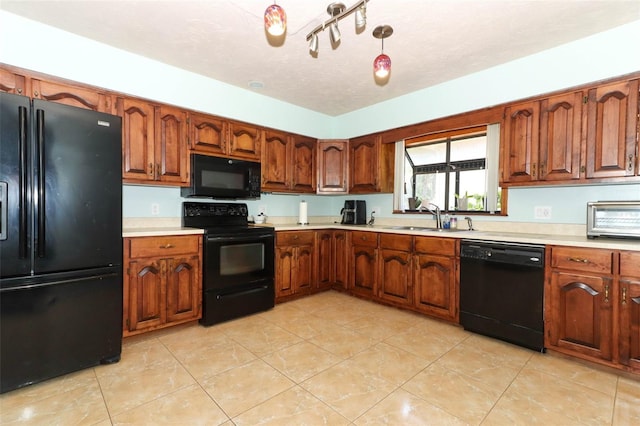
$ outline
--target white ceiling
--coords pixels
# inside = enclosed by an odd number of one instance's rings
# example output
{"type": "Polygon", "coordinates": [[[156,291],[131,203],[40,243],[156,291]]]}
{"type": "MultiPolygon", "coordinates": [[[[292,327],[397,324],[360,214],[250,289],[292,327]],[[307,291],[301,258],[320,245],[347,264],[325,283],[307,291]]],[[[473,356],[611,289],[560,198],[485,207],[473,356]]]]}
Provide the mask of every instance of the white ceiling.
{"type": "MultiPolygon", "coordinates": [[[[356,35],[353,14],[340,21],[342,39],[338,47],[331,48],[328,30],[320,34],[320,50],[317,57],[310,56],[306,34],[329,17],[326,10],[331,0],[278,0],[288,16],[288,30],[283,43],[276,47],[267,38],[263,24],[263,12],[273,0],[127,1],[67,1],[1,0],[1,9],[128,51],[299,106],[333,116],[339,115],[538,52],[640,19],[640,0],[370,0],[367,6],[367,28],[356,35]],[[390,24],[395,32],[385,42],[385,53],[392,58],[392,73],[386,85],[378,85],[373,78],[372,65],[381,48],[381,42],[372,36],[373,29],[379,24],[390,24]],[[265,86],[257,90],[249,87],[249,81],[259,81],[265,86]]],[[[358,0],[346,0],[348,8],[358,0]]]]}

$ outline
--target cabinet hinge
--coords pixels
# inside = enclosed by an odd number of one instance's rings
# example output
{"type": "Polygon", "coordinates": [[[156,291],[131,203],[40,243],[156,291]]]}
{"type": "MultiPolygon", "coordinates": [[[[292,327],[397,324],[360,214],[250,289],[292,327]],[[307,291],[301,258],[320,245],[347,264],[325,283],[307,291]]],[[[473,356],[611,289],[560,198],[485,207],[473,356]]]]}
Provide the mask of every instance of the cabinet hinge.
{"type": "Polygon", "coordinates": [[[127,318],[125,322],[127,327],[128,329],[130,325],[130,320],[127,318]]]}
{"type": "Polygon", "coordinates": [[[583,99],[583,103],[586,104],[588,103],[588,96],[584,96],[583,99]]]}

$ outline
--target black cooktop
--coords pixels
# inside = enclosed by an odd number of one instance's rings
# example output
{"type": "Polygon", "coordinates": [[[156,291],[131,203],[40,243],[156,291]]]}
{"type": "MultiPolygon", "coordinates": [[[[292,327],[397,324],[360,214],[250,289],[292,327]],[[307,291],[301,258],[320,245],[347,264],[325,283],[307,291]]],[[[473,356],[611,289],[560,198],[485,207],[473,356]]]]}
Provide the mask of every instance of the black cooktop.
{"type": "Polygon", "coordinates": [[[272,232],[274,228],[262,226],[255,226],[248,223],[248,209],[246,203],[210,202],[183,202],[182,215],[182,226],[205,229],[207,233],[228,234],[266,231],[268,230],[272,232]]]}

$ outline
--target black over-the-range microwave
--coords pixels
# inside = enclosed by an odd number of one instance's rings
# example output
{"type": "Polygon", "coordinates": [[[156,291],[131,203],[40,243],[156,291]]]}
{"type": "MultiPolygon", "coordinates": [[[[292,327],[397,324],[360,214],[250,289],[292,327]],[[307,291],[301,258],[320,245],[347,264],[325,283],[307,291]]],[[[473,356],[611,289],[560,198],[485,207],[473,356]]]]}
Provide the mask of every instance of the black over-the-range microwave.
{"type": "Polygon", "coordinates": [[[191,154],[191,186],[181,188],[181,197],[207,197],[221,199],[253,199],[260,198],[261,182],[261,166],[259,162],[254,162],[195,154],[191,154]]]}

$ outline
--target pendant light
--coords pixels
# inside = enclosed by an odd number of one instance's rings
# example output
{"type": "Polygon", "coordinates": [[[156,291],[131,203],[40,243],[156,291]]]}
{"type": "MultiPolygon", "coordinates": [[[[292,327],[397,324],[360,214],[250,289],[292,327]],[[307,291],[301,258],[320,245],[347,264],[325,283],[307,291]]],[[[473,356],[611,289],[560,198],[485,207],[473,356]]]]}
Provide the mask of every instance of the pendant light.
{"type": "Polygon", "coordinates": [[[274,0],[274,4],[269,6],[265,11],[264,16],[264,22],[266,31],[271,35],[276,37],[280,36],[284,34],[286,30],[286,14],[284,10],[278,5],[277,5],[274,0]]]}
{"type": "Polygon", "coordinates": [[[385,79],[389,76],[391,69],[391,61],[390,57],[384,54],[384,39],[392,35],[393,31],[392,27],[388,25],[382,25],[375,28],[372,35],[376,38],[381,39],[382,47],[381,54],[376,57],[374,61],[374,73],[377,78],[381,79],[385,79]]]}

